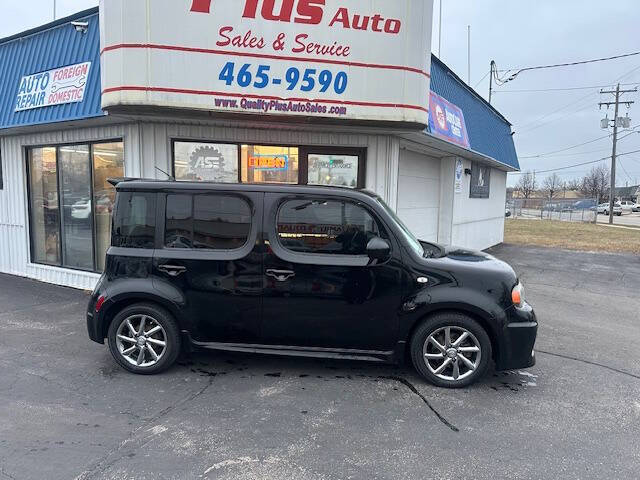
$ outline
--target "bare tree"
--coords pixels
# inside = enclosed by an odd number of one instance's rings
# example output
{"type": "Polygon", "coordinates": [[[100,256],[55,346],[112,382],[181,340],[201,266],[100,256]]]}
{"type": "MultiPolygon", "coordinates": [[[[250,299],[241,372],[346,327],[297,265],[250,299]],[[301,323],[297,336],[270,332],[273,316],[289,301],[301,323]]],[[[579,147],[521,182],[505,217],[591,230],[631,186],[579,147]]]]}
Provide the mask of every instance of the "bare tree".
{"type": "Polygon", "coordinates": [[[557,173],[553,173],[553,174],[545,178],[542,184],[542,188],[545,192],[549,199],[552,199],[557,193],[563,189],[563,185],[564,183],[561,178],[557,173]]]}
{"type": "Polygon", "coordinates": [[[566,191],[580,191],[581,189],[582,183],[582,179],[576,178],[575,179],[571,179],[565,182],[566,191]]]}
{"type": "Polygon", "coordinates": [[[580,191],[587,196],[594,198],[599,202],[608,197],[608,193],[610,186],[610,173],[607,167],[603,165],[600,165],[593,168],[582,180],[580,191]]]}
{"type": "Polygon", "coordinates": [[[521,175],[515,187],[516,191],[520,193],[521,197],[525,199],[529,199],[536,189],[536,181],[530,170],[521,175]]]}

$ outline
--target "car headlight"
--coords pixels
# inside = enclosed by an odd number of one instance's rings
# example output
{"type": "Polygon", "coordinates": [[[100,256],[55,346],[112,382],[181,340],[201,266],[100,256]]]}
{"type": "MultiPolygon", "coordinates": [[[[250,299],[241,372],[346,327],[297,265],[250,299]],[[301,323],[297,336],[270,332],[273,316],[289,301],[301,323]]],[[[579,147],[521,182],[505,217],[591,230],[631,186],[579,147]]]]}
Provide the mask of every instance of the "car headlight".
{"type": "Polygon", "coordinates": [[[525,303],[524,289],[523,284],[519,283],[512,289],[512,293],[511,295],[512,299],[512,303],[518,308],[522,308],[525,303]]]}

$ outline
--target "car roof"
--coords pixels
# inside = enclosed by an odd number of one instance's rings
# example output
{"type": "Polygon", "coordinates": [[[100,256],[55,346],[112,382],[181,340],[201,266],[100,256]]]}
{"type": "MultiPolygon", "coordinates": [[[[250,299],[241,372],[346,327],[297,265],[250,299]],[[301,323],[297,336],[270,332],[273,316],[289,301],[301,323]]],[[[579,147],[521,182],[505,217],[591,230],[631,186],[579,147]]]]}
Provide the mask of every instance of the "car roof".
{"type": "Polygon", "coordinates": [[[109,179],[110,183],[116,186],[117,191],[200,191],[253,192],[297,194],[330,195],[358,197],[362,196],[375,199],[379,198],[377,194],[365,189],[356,189],[348,187],[334,186],[301,185],[263,184],[219,183],[214,182],[192,181],[167,181],[147,179],[126,179],[109,179]]]}

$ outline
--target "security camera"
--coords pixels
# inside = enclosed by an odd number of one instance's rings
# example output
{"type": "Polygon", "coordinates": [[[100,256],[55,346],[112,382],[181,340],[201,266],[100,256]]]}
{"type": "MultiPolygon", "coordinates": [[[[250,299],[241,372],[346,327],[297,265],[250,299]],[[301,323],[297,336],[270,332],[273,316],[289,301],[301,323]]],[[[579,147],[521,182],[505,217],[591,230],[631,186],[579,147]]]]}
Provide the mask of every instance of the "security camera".
{"type": "Polygon", "coordinates": [[[88,31],[89,23],[87,22],[74,21],[70,24],[75,28],[76,32],[83,33],[83,34],[87,32],[88,31]]]}

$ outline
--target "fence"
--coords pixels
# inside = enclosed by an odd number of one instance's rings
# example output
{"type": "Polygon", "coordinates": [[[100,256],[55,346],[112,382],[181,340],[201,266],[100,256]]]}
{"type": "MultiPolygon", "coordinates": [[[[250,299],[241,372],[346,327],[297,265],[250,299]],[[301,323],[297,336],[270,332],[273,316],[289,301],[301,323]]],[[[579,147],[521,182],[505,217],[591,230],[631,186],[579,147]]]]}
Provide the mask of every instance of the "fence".
{"type": "Polygon", "coordinates": [[[507,209],[514,218],[531,218],[578,222],[588,222],[595,223],[597,219],[597,199],[545,199],[535,198],[533,199],[513,199],[507,202],[507,209]]]}

